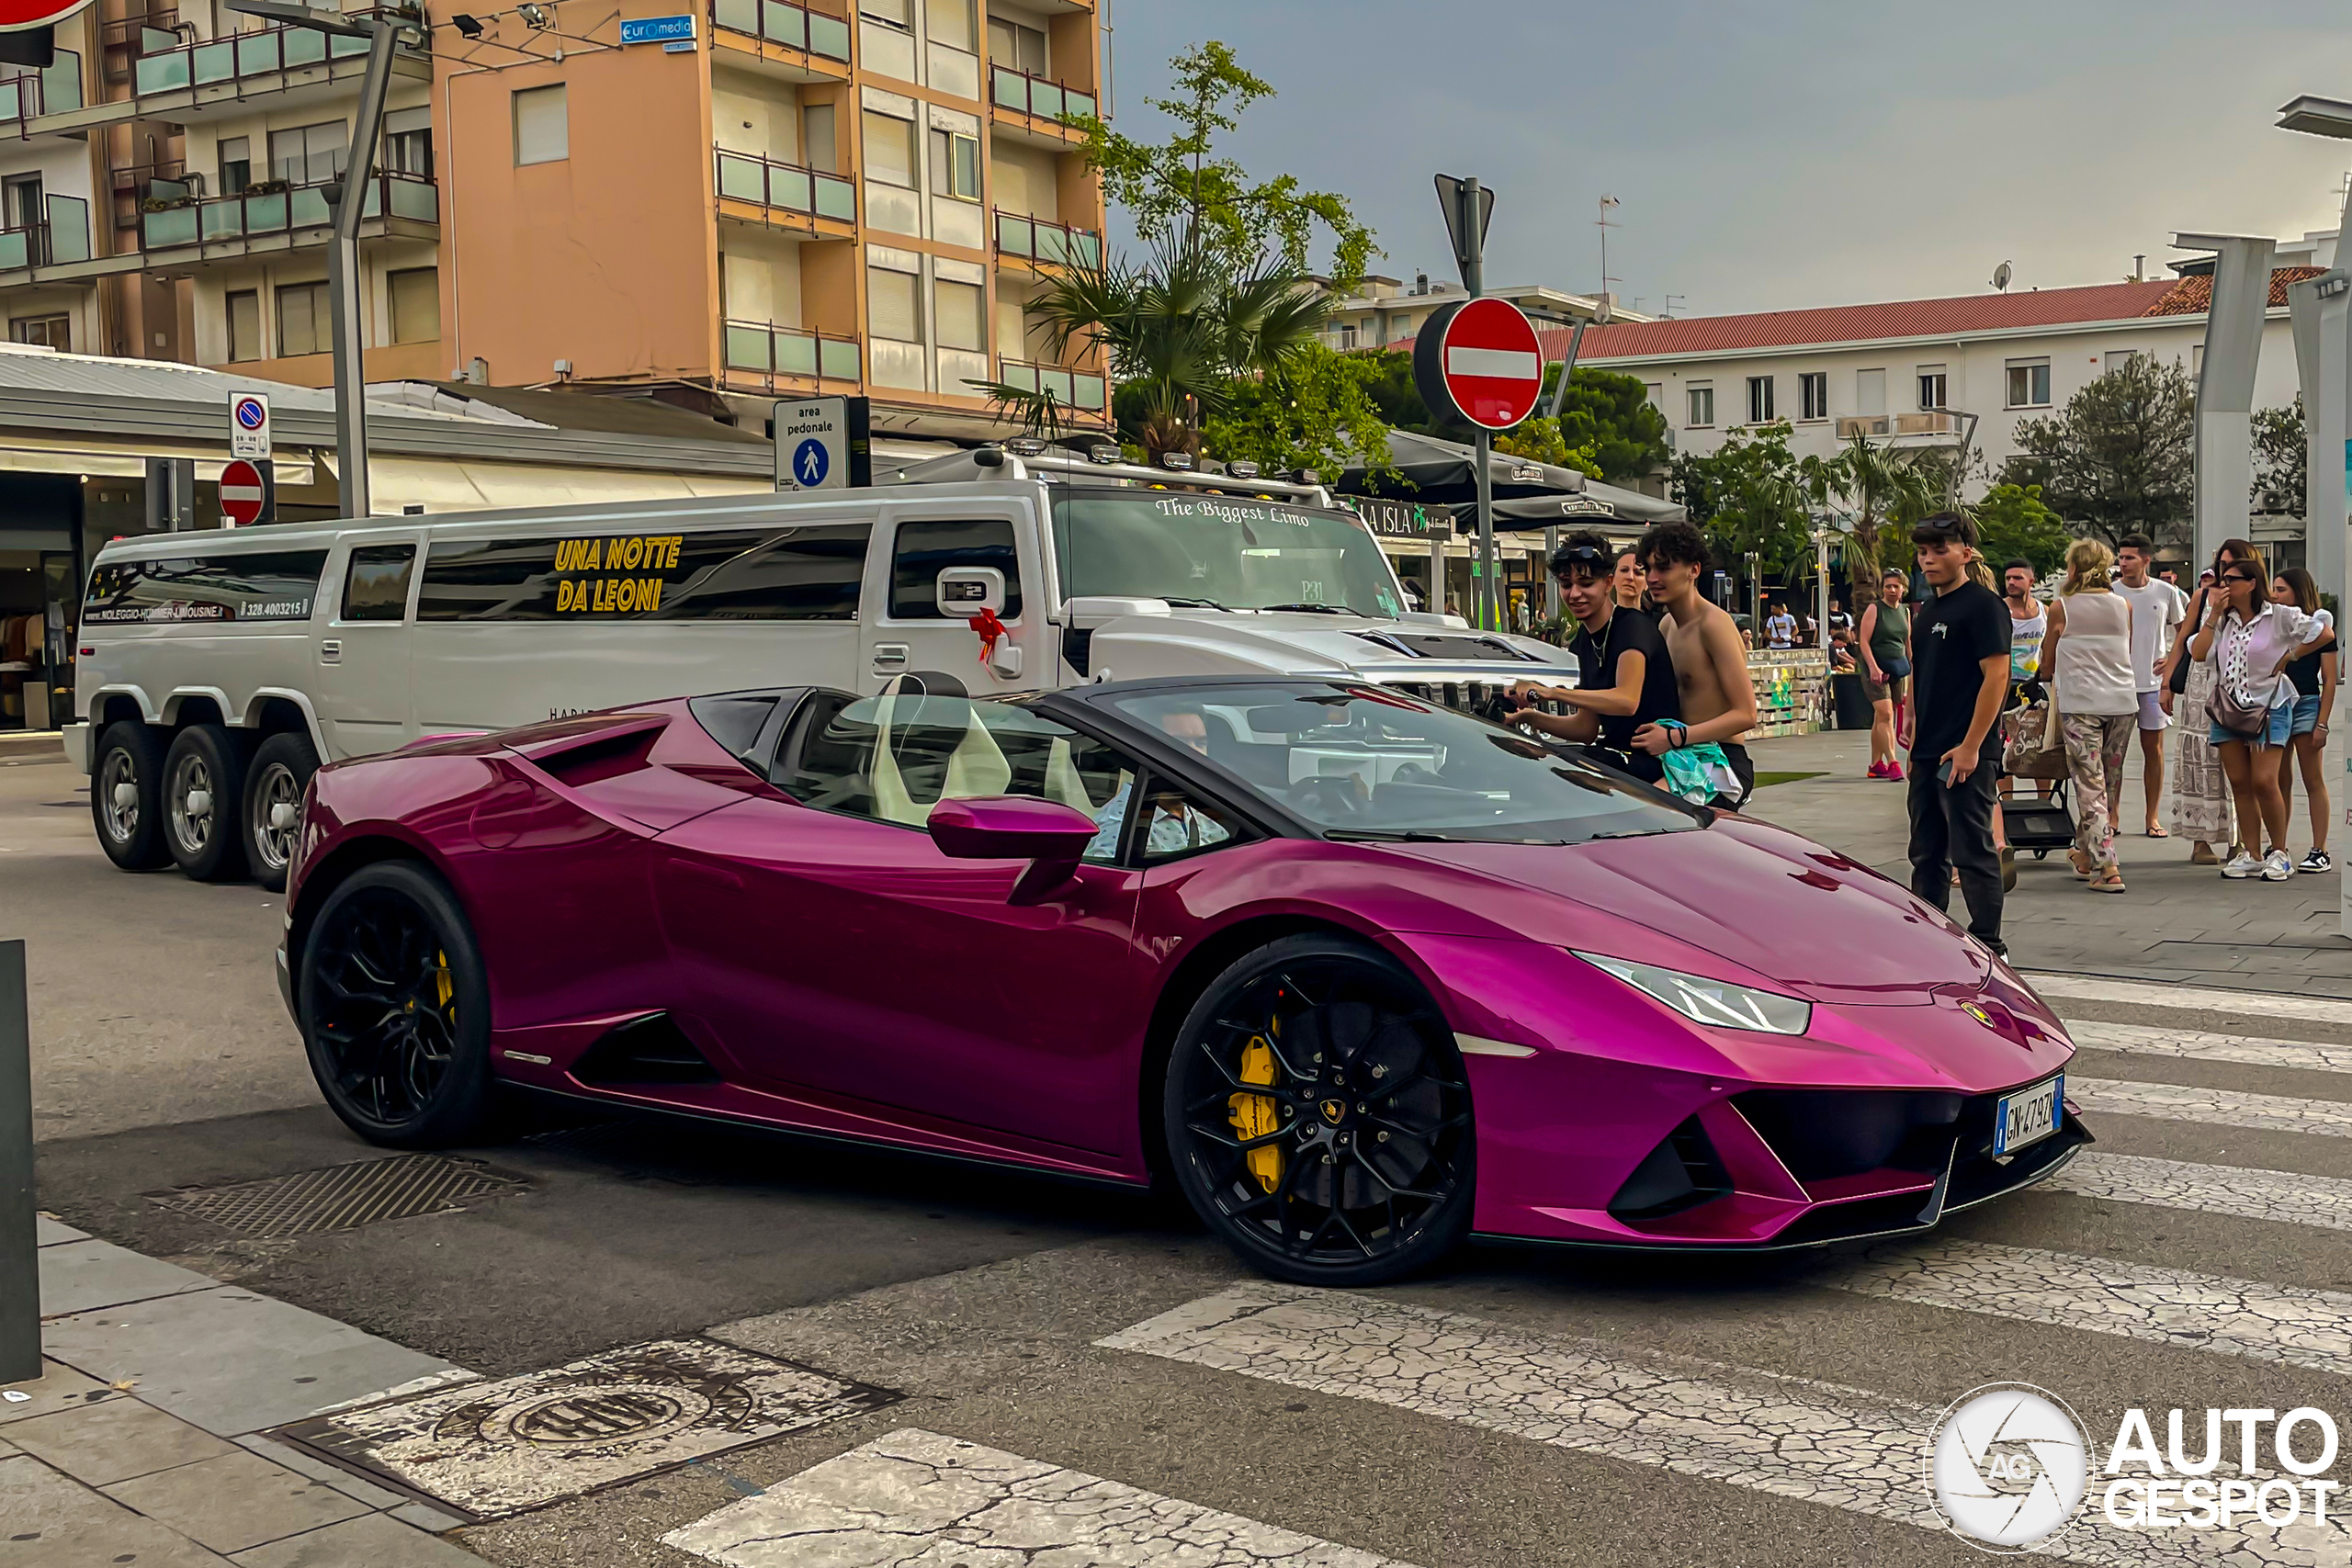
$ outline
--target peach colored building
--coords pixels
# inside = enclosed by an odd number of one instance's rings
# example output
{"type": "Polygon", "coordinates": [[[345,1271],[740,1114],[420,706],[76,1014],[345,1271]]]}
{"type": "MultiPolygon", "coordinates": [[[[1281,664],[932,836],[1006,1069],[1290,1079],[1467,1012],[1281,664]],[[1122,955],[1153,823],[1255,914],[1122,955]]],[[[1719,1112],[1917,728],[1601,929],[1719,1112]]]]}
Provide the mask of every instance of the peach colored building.
{"type": "MultiPolygon", "coordinates": [[[[1095,111],[1102,50],[1092,0],[622,0],[619,8],[545,3],[466,14],[454,0],[373,11],[405,23],[361,240],[368,379],[462,380],[650,394],[757,429],[775,397],[865,392],[879,433],[966,437],[1001,430],[976,380],[1052,387],[1081,425],[1107,421],[1104,378],[1075,350],[1054,364],[1026,309],[1043,272],[1101,254],[1103,198],[1060,115],[1095,111]],[[658,20],[671,39],[623,43],[624,23],[658,20]]],[[[227,368],[314,387],[329,384],[326,187],[345,172],[365,45],[235,14],[220,0],[100,0],[57,29],[57,63],[0,78],[0,314],[11,340],[227,368]]]]}

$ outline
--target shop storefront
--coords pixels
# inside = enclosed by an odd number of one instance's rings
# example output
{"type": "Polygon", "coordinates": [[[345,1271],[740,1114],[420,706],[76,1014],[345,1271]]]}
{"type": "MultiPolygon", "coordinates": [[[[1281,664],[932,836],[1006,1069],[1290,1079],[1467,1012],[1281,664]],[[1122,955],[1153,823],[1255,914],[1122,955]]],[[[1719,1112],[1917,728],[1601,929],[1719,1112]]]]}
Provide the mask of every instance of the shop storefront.
{"type": "Polygon", "coordinates": [[[71,475],[0,473],[0,730],[51,729],[70,714],[75,590],[91,545],[84,536],[81,480],[71,475]]]}

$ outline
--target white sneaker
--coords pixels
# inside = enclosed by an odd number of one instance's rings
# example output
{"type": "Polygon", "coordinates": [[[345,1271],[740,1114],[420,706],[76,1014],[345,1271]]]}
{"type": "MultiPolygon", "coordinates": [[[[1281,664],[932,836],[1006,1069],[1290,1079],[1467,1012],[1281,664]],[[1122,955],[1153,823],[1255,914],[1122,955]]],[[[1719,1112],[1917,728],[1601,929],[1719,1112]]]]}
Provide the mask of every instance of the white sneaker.
{"type": "Polygon", "coordinates": [[[2265,881],[2280,882],[2290,880],[2295,874],[2293,864],[2284,850],[2275,849],[2268,852],[2261,863],[2261,875],[2265,881]]]}
{"type": "Polygon", "coordinates": [[[2255,876],[2262,872],[2264,863],[2262,860],[2242,850],[2222,867],[2221,875],[2233,879],[2244,879],[2255,876]]]}
{"type": "Polygon", "coordinates": [[[2298,863],[2297,871],[2308,874],[2319,874],[2327,872],[2333,869],[2332,859],[2326,851],[2314,848],[2298,863]]]}

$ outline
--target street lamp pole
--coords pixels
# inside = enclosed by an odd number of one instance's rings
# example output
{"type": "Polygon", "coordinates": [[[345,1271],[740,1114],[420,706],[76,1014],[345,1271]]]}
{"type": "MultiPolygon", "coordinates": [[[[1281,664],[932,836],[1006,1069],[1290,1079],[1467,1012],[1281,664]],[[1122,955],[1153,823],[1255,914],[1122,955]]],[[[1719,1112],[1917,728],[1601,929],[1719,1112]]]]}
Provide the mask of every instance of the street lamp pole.
{"type": "Polygon", "coordinates": [[[338,190],[332,190],[332,234],[329,251],[329,278],[334,315],[333,342],[340,510],[345,517],[366,518],[370,512],[365,400],[364,325],[361,309],[358,232],[376,173],[376,161],[399,25],[381,17],[356,18],[277,0],[229,0],[230,10],[335,35],[365,39],[370,45],[352,134],[350,157],[338,190]]]}

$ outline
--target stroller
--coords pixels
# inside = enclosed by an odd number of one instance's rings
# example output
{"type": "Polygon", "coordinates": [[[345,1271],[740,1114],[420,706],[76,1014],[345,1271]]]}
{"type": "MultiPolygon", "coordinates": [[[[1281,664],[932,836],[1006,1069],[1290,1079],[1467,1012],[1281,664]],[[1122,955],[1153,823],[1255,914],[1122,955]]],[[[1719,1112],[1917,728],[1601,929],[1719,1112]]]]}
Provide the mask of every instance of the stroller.
{"type": "Polygon", "coordinates": [[[2013,795],[2002,802],[2006,838],[2012,850],[2030,851],[2037,860],[2046,859],[2051,851],[2068,849],[2075,843],[2076,826],[2071,811],[2069,775],[2051,698],[2041,682],[2027,682],[2018,687],[2019,704],[2001,716],[2004,774],[2018,780],[2055,780],[2055,788],[2049,796],[2013,795]]]}

